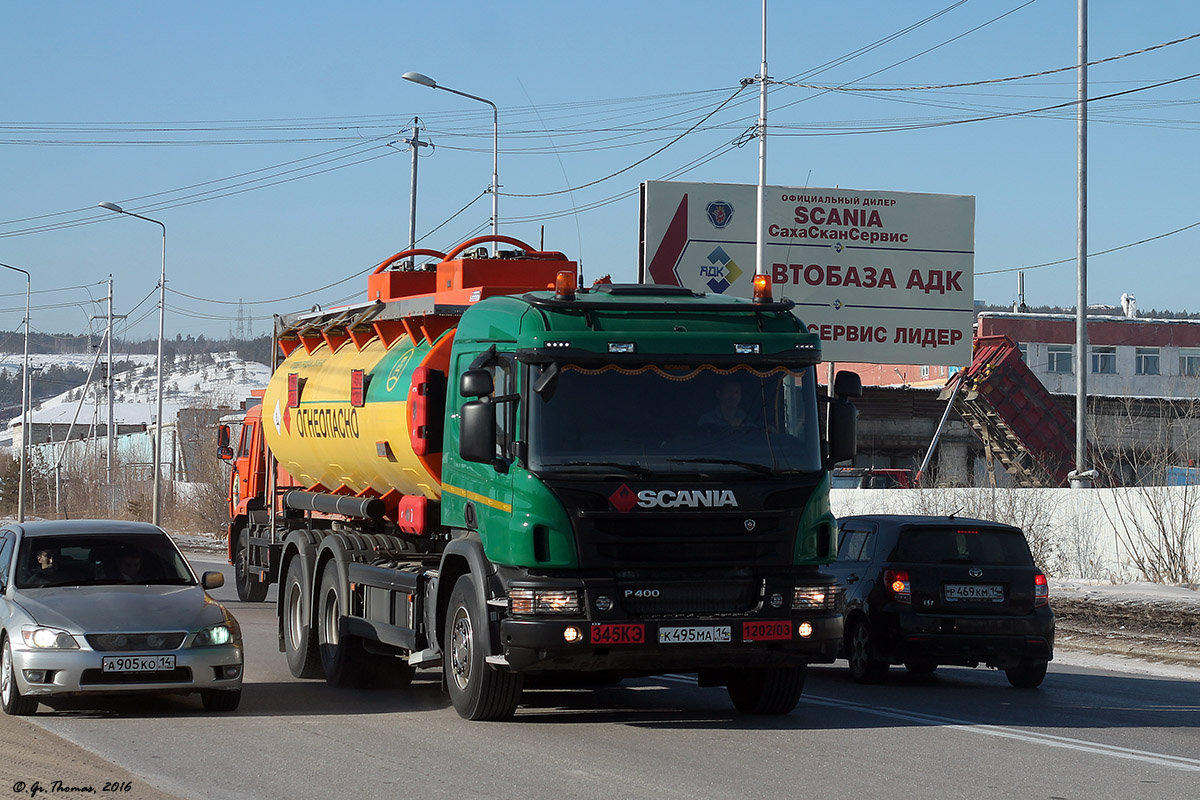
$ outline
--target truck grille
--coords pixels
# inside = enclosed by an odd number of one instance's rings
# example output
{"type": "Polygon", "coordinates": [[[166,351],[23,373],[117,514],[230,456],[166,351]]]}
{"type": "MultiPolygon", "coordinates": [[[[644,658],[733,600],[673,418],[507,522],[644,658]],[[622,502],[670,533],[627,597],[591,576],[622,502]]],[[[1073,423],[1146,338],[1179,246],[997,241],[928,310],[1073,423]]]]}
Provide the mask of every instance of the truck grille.
{"type": "Polygon", "coordinates": [[[580,561],[589,565],[620,564],[634,566],[700,565],[747,565],[790,562],[794,533],[780,524],[784,517],[777,512],[759,511],[740,515],[696,514],[649,515],[593,513],[575,520],[581,543],[580,561]]]}
{"type": "Polygon", "coordinates": [[[743,614],[758,606],[763,581],[748,579],[731,580],[727,577],[708,581],[645,579],[626,579],[617,581],[617,593],[624,611],[632,615],[664,616],[698,614],[708,615],[743,614]]]}

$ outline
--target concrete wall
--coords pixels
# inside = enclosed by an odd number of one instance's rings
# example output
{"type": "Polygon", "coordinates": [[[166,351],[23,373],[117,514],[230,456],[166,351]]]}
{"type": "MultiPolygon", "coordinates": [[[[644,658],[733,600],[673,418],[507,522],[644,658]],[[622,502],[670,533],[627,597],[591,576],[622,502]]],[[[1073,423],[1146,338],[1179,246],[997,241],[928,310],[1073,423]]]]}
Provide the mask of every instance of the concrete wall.
{"type": "Polygon", "coordinates": [[[1085,490],[1061,489],[937,489],[891,490],[839,489],[831,491],[832,512],[839,517],[866,513],[951,514],[995,520],[1023,527],[1039,564],[1054,577],[1122,581],[1150,579],[1139,571],[1131,548],[1139,545],[1145,536],[1157,539],[1164,528],[1168,536],[1181,539],[1191,582],[1200,581],[1200,486],[1166,487],[1159,486],[1085,490]]]}

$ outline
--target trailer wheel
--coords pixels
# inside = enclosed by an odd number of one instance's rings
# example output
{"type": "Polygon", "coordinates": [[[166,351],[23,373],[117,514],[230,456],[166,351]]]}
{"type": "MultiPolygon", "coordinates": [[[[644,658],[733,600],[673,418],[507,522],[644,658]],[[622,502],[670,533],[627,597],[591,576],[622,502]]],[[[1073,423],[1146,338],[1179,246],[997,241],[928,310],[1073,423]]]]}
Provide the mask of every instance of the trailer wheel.
{"type": "Polygon", "coordinates": [[[268,584],[260,581],[250,571],[250,542],[249,531],[244,527],[236,530],[234,572],[236,589],[239,600],[247,602],[260,602],[264,600],[268,589],[268,584]]]}
{"type": "Polygon", "coordinates": [[[738,670],[730,675],[727,681],[727,690],[734,705],[740,713],[758,715],[781,715],[790,713],[796,706],[803,692],[807,670],[807,665],[793,667],[748,669],[738,670]]]}
{"type": "Polygon", "coordinates": [[[357,688],[365,684],[374,658],[363,649],[361,641],[355,636],[342,636],[339,628],[341,617],[349,609],[336,560],[326,561],[321,577],[317,599],[317,632],[321,665],[325,675],[326,682],[331,686],[342,688],[357,688]]]}
{"type": "Polygon", "coordinates": [[[323,676],[318,651],[317,641],[305,611],[305,596],[306,588],[300,559],[297,555],[289,563],[283,590],[283,628],[285,648],[289,669],[295,678],[317,678],[323,676]]]}
{"type": "Polygon", "coordinates": [[[463,575],[457,581],[451,594],[446,618],[443,663],[446,684],[452,702],[458,714],[465,719],[481,721],[508,719],[513,715],[519,703],[523,685],[523,677],[520,673],[502,672],[487,664],[478,637],[478,631],[488,624],[486,613],[477,607],[476,592],[470,575],[463,575]]]}

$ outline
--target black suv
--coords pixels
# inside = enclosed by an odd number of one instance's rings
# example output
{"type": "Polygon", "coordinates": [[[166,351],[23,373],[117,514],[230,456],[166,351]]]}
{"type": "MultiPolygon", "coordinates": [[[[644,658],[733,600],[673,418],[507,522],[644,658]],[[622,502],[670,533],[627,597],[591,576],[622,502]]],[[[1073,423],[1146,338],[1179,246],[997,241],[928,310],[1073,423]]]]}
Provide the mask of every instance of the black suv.
{"type": "Polygon", "coordinates": [[[932,673],[939,665],[988,666],[1003,669],[1014,688],[1033,688],[1041,684],[1053,654],[1054,623],[1046,577],[1034,562],[1021,529],[1000,523],[963,518],[895,515],[866,515],[841,518],[839,525],[839,545],[836,559],[827,569],[845,589],[845,627],[844,650],[853,678],[862,684],[883,680],[891,664],[903,663],[911,673],[932,673]]]}

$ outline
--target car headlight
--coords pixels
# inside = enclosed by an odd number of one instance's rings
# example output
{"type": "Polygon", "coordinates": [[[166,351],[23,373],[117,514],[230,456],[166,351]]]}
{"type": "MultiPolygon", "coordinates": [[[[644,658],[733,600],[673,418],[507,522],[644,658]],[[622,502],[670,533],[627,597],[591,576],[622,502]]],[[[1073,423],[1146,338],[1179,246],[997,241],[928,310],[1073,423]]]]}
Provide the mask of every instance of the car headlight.
{"type": "Polygon", "coordinates": [[[38,649],[79,649],[79,645],[72,635],[64,630],[38,626],[24,626],[22,630],[22,636],[26,646],[38,649]]]}
{"type": "Polygon", "coordinates": [[[224,622],[203,629],[197,633],[191,645],[193,647],[221,646],[233,643],[239,638],[239,632],[234,624],[224,622]]]}

